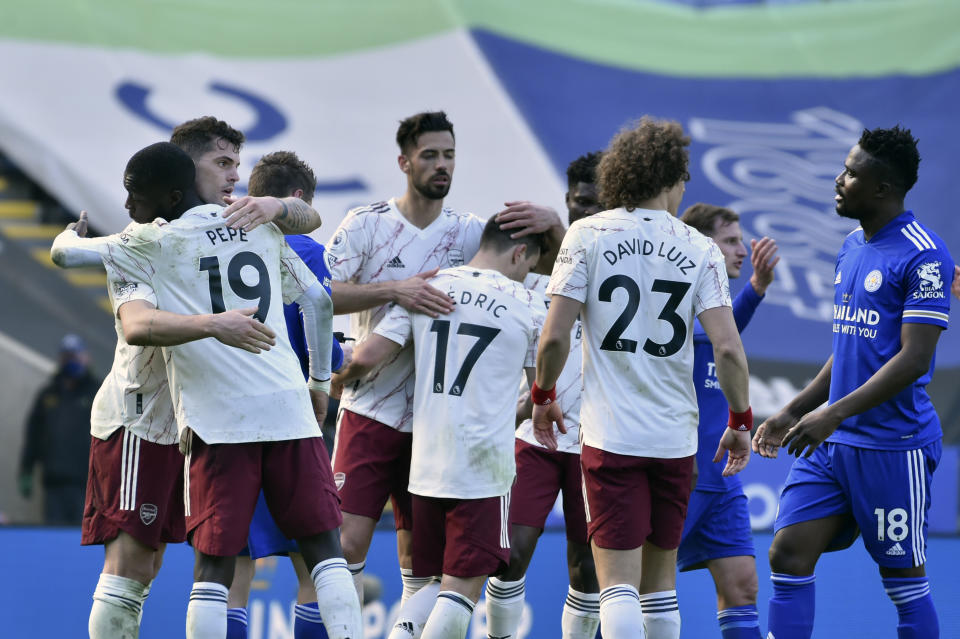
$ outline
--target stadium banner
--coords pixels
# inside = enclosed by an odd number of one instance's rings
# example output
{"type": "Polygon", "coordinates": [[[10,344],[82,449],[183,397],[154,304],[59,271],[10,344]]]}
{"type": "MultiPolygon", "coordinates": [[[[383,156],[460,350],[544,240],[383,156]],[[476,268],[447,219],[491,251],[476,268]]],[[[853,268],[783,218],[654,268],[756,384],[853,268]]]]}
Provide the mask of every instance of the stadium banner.
{"type": "MultiPolygon", "coordinates": [[[[104,558],[100,547],[79,547],[79,529],[0,528],[0,544],[17,551],[0,554],[0,597],[5,603],[0,635],[12,637],[77,637],[85,632],[93,593],[104,558]],[[37,614],[37,609],[50,599],[50,575],[56,575],[56,614],[37,614]]],[[[875,565],[859,543],[847,551],[824,555],[817,567],[817,615],[814,636],[870,637],[890,635],[897,622],[895,609],[884,593],[875,565]]],[[[519,637],[529,639],[560,636],[560,619],[568,582],[564,533],[549,531],[542,536],[527,576],[525,612],[519,637]]],[[[167,548],[162,568],[144,608],[140,639],[165,639],[182,636],[193,571],[193,551],[183,544],[167,548]]],[[[287,558],[276,557],[259,560],[248,607],[248,639],[293,639],[292,607],[297,585],[287,558]]],[[[380,597],[364,606],[365,639],[385,639],[393,623],[401,593],[393,530],[375,533],[365,572],[383,582],[380,597]]],[[[944,638],[960,636],[960,612],[948,604],[960,599],[960,582],[953,573],[960,560],[960,538],[933,537],[929,543],[927,568],[944,638]]],[[[707,570],[679,574],[678,595],[683,620],[681,638],[688,639],[718,636],[713,585],[707,570]]],[[[772,593],[766,556],[771,537],[764,534],[755,536],[759,582],[759,604],[761,628],[766,628],[766,603],[772,593]]],[[[480,599],[467,638],[486,639],[484,600],[480,599]]]]}

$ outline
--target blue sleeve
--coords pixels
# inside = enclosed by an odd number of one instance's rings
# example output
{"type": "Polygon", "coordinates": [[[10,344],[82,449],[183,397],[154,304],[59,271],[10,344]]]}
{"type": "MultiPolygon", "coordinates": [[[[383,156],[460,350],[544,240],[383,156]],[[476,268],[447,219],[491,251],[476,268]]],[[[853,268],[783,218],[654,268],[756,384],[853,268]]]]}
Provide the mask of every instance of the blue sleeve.
{"type": "MultiPolygon", "coordinates": [[[[315,275],[330,295],[330,283],[331,277],[324,258],[325,254],[325,247],[308,236],[304,235],[292,235],[286,237],[287,242],[315,275]]],[[[308,356],[304,332],[302,315],[297,304],[285,305],[285,315],[290,343],[300,362],[304,377],[308,377],[308,356]]],[[[332,353],[331,370],[336,371],[343,365],[343,352],[339,342],[334,338],[332,345],[332,353]]]]}
{"type": "Polygon", "coordinates": [[[753,317],[756,309],[762,300],[763,296],[758,295],[749,281],[734,300],[732,305],[734,317],[738,332],[742,332],[753,317]]]}

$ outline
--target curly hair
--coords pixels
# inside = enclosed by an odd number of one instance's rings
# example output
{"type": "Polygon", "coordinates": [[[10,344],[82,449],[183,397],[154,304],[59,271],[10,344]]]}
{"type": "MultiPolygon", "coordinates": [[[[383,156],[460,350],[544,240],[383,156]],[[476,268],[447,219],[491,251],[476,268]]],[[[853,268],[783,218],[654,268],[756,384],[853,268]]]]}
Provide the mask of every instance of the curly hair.
{"type": "Polygon", "coordinates": [[[248,184],[248,193],[252,196],[271,196],[283,198],[292,195],[298,188],[303,191],[302,199],[307,202],[311,201],[316,188],[317,180],[312,169],[293,152],[287,151],[276,151],[263,156],[252,169],[248,184]]]}
{"type": "Polygon", "coordinates": [[[734,211],[724,207],[703,203],[696,203],[686,209],[680,218],[684,223],[692,227],[701,233],[710,237],[714,235],[717,219],[724,225],[740,221],[739,215],[734,211]]]}
{"type": "Polygon", "coordinates": [[[233,145],[236,152],[240,150],[245,140],[244,134],[223,121],[211,116],[205,116],[181,123],[172,132],[170,142],[176,145],[186,152],[195,160],[212,149],[216,140],[222,139],[233,145]]]}
{"type": "Polygon", "coordinates": [[[423,133],[432,132],[448,131],[455,138],[452,124],[448,119],[446,113],[442,111],[435,112],[422,112],[409,117],[401,121],[396,136],[396,141],[402,153],[406,153],[411,147],[415,147],[419,138],[423,133]]]}
{"type": "Polygon", "coordinates": [[[596,151],[582,155],[571,162],[566,170],[566,174],[568,182],[568,190],[573,188],[579,183],[593,184],[596,180],[596,168],[602,156],[602,151],[596,151]]]}
{"type": "Polygon", "coordinates": [[[612,140],[604,152],[597,169],[597,185],[600,199],[608,209],[622,207],[632,210],[640,203],[650,199],[681,181],[688,181],[690,177],[688,170],[688,149],[690,138],[684,135],[681,125],[675,121],[657,120],[645,115],[635,126],[622,129],[612,140]]]}
{"type": "Polygon", "coordinates": [[[890,129],[876,129],[870,130],[864,129],[858,142],[861,149],[883,165],[886,177],[902,188],[904,193],[908,192],[916,182],[918,178],[918,167],[921,159],[917,147],[917,141],[912,135],[910,129],[903,129],[898,125],[890,129]]]}

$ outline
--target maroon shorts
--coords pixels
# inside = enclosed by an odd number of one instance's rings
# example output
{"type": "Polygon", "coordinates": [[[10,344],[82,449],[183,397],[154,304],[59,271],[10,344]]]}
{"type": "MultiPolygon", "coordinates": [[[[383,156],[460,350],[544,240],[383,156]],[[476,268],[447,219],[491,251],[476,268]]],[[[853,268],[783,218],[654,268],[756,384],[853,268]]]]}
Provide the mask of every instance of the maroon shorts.
{"type": "Polygon", "coordinates": [[[379,520],[388,498],[392,501],[396,529],[412,530],[412,520],[410,494],[408,490],[412,442],[412,434],[402,432],[376,421],[344,409],[341,413],[338,425],[333,458],[334,476],[344,512],[379,520]]]}
{"type": "Polygon", "coordinates": [[[320,436],[301,439],[266,442],[251,442],[207,445],[194,433],[187,457],[189,468],[188,482],[187,527],[193,547],[207,555],[232,556],[238,554],[247,544],[248,533],[259,493],[262,487],[268,508],[281,532],[288,538],[299,539],[335,529],[342,523],[342,519],[327,452],[320,436]]]}
{"type": "Polygon", "coordinates": [[[581,455],[586,512],[590,539],[603,549],[626,550],[640,547],[647,541],[665,550],[679,548],[692,485],[694,456],[674,459],[652,458],[622,455],[583,445],[581,455]]]}
{"type": "Polygon", "coordinates": [[[125,428],[119,428],[106,440],[91,438],[86,496],[82,525],[81,545],[103,544],[117,537],[121,529],[146,546],[156,549],[163,543],[182,543],[186,537],[184,514],[183,470],[184,460],[176,445],[162,445],[142,439],[125,428]]]}
{"type": "Polygon", "coordinates": [[[417,577],[427,577],[445,574],[457,577],[466,578],[499,574],[507,567],[510,557],[508,520],[510,495],[476,499],[459,499],[437,498],[412,495],[414,525],[412,547],[413,574],[417,577]]]}
{"type": "Polygon", "coordinates": [[[579,454],[554,451],[517,439],[515,445],[515,453],[517,478],[512,491],[509,523],[542,529],[560,491],[563,495],[563,508],[567,539],[580,544],[588,544],[587,527],[584,507],[579,454]]]}

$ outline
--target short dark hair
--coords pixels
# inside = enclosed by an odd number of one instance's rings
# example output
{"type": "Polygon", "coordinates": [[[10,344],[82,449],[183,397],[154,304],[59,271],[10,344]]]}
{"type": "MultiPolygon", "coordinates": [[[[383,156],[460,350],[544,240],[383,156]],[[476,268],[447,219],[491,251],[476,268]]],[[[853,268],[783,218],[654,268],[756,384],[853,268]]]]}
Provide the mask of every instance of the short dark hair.
{"type": "Polygon", "coordinates": [[[451,135],[455,137],[452,123],[448,120],[446,113],[442,111],[435,112],[422,112],[409,117],[401,121],[396,136],[396,141],[402,153],[406,153],[411,147],[415,147],[421,134],[429,132],[449,131],[451,135]]]}
{"type": "Polygon", "coordinates": [[[732,209],[704,203],[696,203],[686,209],[680,218],[683,222],[705,235],[713,237],[716,227],[716,223],[719,219],[723,225],[740,221],[739,215],[732,209]]]}
{"type": "Polygon", "coordinates": [[[287,151],[277,151],[263,156],[252,169],[248,184],[248,194],[252,196],[263,196],[286,197],[292,195],[298,188],[304,191],[304,201],[311,201],[316,187],[317,181],[313,170],[293,152],[287,151]]]}
{"type": "Polygon", "coordinates": [[[893,182],[902,189],[904,193],[908,192],[916,182],[918,178],[918,167],[921,159],[917,147],[917,141],[912,135],[910,129],[903,129],[897,125],[891,129],[876,129],[870,130],[864,129],[858,142],[860,148],[881,164],[886,178],[893,182]]]}
{"type": "Polygon", "coordinates": [[[597,168],[597,186],[600,199],[608,208],[622,207],[633,210],[639,203],[654,197],[681,181],[688,181],[690,177],[688,170],[688,149],[690,138],[684,135],[681,125],[675,121],[657,120],[645,115],[635,126],[622,129],[612,140],[608,148],[604,152],[597,168]]]}
{"type": "Polygon", "coordinates": [[[196,159],[211,150],[217,139],[223,139],[234,146],[234,151],[239,152],[245,140],[244,134],[223,121],[211,116],[206,116],[183,122],[173,130],[170,141],[189,154],[192,158],[196,159]]]}
{"type": "Polygon", "coordinates": [[[568,186],[568,190],[572,189],[579,183],[593,184],[596,180],[596,168],[602,156],[602,151],[594,151],[580,156],[570,163],[566,171],[568,186]]]}
{"type": "Polygon", "coordinates": [[[186,193],[193,190],[195,181],[195,165],[189,155],[176,145],[168,142],[158,142],[136,152],[127,163],[124,174],[124,183],[130,188],[149,191],[166,190],[179,190],[186,193]]]}
{"type": "Polygon", "coordinates": [[[527,246],[527,254],[534,250],[542,255],[546,248],[546,242],[544,234],[540,233],[526,235],[515,239],[510,236],[517,230],[513,229],[502,230],[495,216],[491,216],[486,223],[481,236],[480,247],[490,249],[498,253],[503,253],[517,246],[522,244],[527,246]]]}

